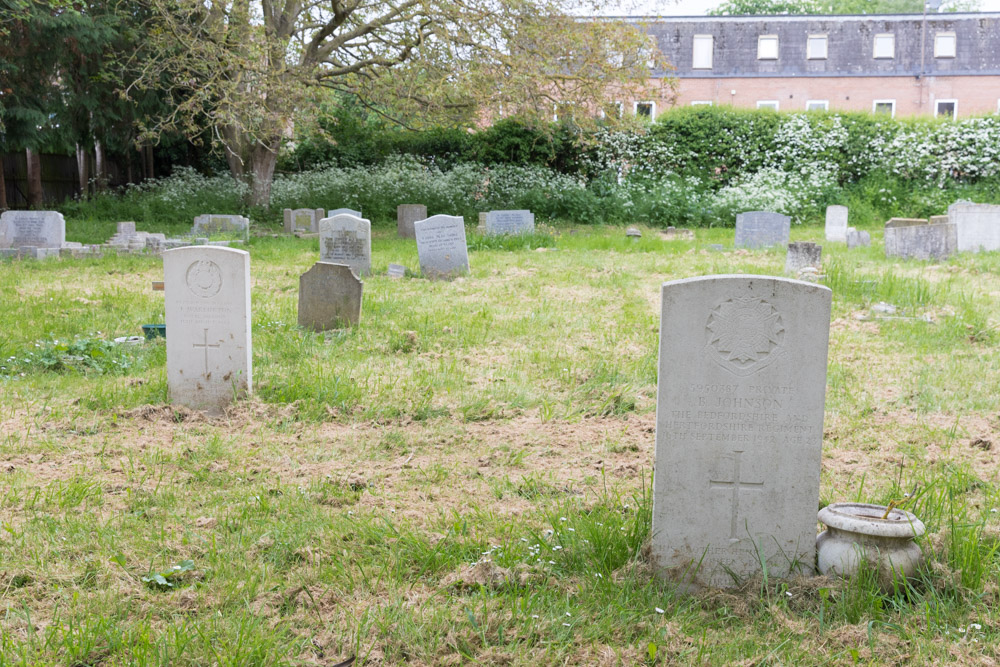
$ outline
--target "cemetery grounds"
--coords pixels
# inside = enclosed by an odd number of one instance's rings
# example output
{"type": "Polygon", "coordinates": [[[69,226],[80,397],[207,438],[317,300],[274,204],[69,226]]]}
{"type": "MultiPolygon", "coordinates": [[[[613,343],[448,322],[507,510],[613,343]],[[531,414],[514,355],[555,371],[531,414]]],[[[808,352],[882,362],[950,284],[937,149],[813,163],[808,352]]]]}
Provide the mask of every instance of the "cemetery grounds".
{"type": "MultiPolygon", "coordinates": [[[[160,258],[133,256],[0,263],[0,665],[334,665],[355,656],[357,664],[995,664],[1000,658],[1000,496],[996,467],[1000,451],[1000,254],[961,254],[942,264],[886,260],[878,230],[869,249],[823,242],[824,274],[833,298],[820,501],[889,502],[917,490],[906,506],[926,523],[926,566],[910,584],[883,594],[870,578],[774,580],[764,572],[733,589],[684,594],[654,577],[648,565],[660,283],[710,273],[782,274],[784,250],[713,252],[708,244],[732,245],[732,229],[698,229],[696,241],[663,240],[654,229],[628,240],[622,228],[545,226],[528,239],[485,239],[469,232],[472,275],[449,282],[386,278],[388,262],[418,267],[415,245],[380,227],[373,232],[373,275],[366,278],[362,322],[352,330],[314,335],[295,326],[298,277],[318,259],[316,239],[252,238],[254,395],[217,420],[167,405],[164,345],[116,346],[106,341],[163,321],[160,258]]],[[[822,227],[794,227],[791,240],[821,240],[822,227]]]]}

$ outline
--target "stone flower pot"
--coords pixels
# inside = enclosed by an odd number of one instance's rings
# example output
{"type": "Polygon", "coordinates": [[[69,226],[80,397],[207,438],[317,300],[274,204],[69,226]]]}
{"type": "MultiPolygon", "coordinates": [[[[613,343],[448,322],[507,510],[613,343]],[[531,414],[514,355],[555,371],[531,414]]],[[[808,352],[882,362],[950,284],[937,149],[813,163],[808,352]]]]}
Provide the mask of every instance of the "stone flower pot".
{"type": "Polygon", "coordinates": [[[922,522],[911,513],[900,509],[894,509],[883,519],[887,507],[872,504],[850,503],[834,503],[820,510],[818,520],[828,527],[817,538],[817,555],[819,572],[824,575],[830,573],[849,578],[857,573],[862,560],[877,571],[879,584],[885,589],[891,589],[894,582],[913,575],[922,559],[922,552],[913,539],[924,534],[925,528],[922,522]]]}

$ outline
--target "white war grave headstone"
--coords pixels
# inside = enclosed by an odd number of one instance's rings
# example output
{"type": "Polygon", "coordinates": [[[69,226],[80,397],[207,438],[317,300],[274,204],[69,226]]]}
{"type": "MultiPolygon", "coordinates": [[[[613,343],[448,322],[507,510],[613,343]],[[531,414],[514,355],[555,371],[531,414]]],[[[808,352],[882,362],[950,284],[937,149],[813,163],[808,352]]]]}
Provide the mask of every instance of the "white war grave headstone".
{"type": "Polygon", "coordinates": [[[535,228],[534,214],[528,210],[497,210],[486,213],[485,230],[486,235],[521,234],[534,234],[535,228]]]}
{"type": "Polygon", "coordinates": [[[752,211],[737,214],[734,244],[736,248],[760,248],[770,246],[787,245],[789,239],[791,218],[778,213],[766,211],[752,211]]]}
{"type": "Polygon", "coordinates": [[[847,238],[848,222],[848,207],[840,205],[832,205],[827,207],[826,211],[825,230],[825,237],[827,241],[838,242],[846,242],[847,238]]]}
{"type": "Polygon", "coordinates": [[[660,339],[652,529],[652,558],[658,573],[687,587],[739,585],[739,580],[760,572],[763,558],[770,576],[782,577],[799,572],[810,574],[814,567],[831,298],[831,289],[802,281],[765,276],[719,275],[663,283],[660,339]]]}
{"type": "Polygon", "coordinates": [[[171,402],[218,415],[237,396],[249,394],[252,389],[250,274],[250,256],[246,251],[216,246],[189,246],[163,252],[167,341],[167,379],[171,402]]]}
{"type": "Polygon", "coordinates": [[[348,265],[359,276],[368,275],[371,269],[371,224],[368,220],[349,214],[339,214],[319,221],[320,262],[348,265]]]}
{"type": "Polygon", "coordinates": [[[65,222],[61,213],[53,211],[5,211],[0,216],[0,248],[20,248],[24,247],[45,248],[61,248],[65,243],[65,222]]]}
{"type": "Polygon", "coordinates": [[[464,220],[461,216],[436,215],[424,220],[415,222],[414,226],[421,272],[427,277],[435,279],[451,277],[455,275],[470,272],[464,220]]]}

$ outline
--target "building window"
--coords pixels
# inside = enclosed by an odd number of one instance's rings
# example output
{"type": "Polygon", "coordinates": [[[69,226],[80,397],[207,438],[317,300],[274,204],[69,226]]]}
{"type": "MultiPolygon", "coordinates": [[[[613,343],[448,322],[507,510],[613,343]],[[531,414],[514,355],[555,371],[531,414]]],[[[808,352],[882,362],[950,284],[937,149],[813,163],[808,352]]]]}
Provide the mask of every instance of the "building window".
{"type": "Polygon", "coordinates": [[[779,110],[779,102],[776,100],[761,100],[756,102],[757,109],[770,109],[775,111],[779,110]]]}
{"type": "Polygon", "coordinates": [[[957,99],[945,99],[935,101],[935,112],[937,117],[942,118],[955,119],[957,115],[957,99]]]}
{"type": "Polygon", "coordinates": [[[758,54],[757,56],[759,60],[776,60],[778,57],[778,35],[762,35],[758,37],[758,54]]]}
{"type": "Polygon", "coordinates": [[[612,101],[604,104],[600,111],[601,118],[613,118],[620,119],[623,117],[624,109],[624,104],[620,101],[612,101]]]}
{"type": "Polygon", "coordinates": [[[828,100],[808,100],[806,103],[806,111],[824,111],[828,110],[828,100]]]}
{"type": "Polygon", "coordinates": [[[894,58],[894,34],[888,33],[886,34],[876,34],[874,37],[874,44],[873,57],[877,59],[890,59],[894,58]]]}
{"type": "Polygon", "coordinates": [[[693,54],[692,69],[712,69],[713,65],[713,53],[714,37],[711,35],[693,35],[693,54]]]}
{"type": "Polygon", "coordinates": [[[826,34],[813,34],[807,36],[807,59],[827,59],[828,55],[828,40],[826,34]]]}
{"type": "Polygon", "coordinates": [[[934,58],[952,58],[956,57],[956,33],[952,32],[943,32],[935,34],[934,51],[934,58]]]}
{"type": "Polygon", "coordinates": [[[634,105],[634,112],[636,116],[649,118],[651,120],[655,118],[655,102],[649,101],[644,102],[636,102],[634,105]]]}
{"type": "Polygon", "coordinates": [[[712,106],[714,102],[710,101],[692,101],[690,106],[712,106]]]}
{"type": "Polygon", "coordinates": [[[895,100],[873,100],[873,112],[877,114],[886,114],[894,118],[895,108],[895,100]]]}

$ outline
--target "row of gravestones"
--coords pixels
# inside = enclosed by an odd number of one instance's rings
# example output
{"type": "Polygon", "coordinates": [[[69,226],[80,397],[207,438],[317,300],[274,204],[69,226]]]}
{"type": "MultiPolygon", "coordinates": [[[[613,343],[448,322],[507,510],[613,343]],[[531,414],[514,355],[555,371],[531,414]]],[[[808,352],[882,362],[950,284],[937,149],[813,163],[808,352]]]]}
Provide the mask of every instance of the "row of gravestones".
{"type": "MultiPolygon", "coordinates": [[[[660,572],[689,585],[729,586],[764,567],[773,577],[810,572],[814,563],[831,297],[830,289],[800,281],[762,276],[709,276],[664,283],[662,297],[653,507],[653,559],[660,572]]],[[[249,253],[237,249],[196,246],[167,251],[163,257],[166,288],[167,372],[172,401],[219,414],[233,398],[252,391],[250,275],[249,253]]],[[[306,273],[349,270],[347,266],[319,263],[306,273]]]]}
{"type": "MultiPolygon", "coordinates": [[[[362,211],[346,208],[328,210],[324,217],[324,209],[283,209],[284,230],[288,233],[306,233],[319,234],[321,224],[324,219],[344,214],[363,219],[362,211]]],[[[503,210],[484,213],[484,231],[488,235],[513,234],[525,234],[534,232],[534,214],[525,210],[503,210]]],[[[428,219],[426,206],[419,204],[402,204],[397,207],[397,237],[415,239],[416,233],[415,222],[428,219]]]]}

